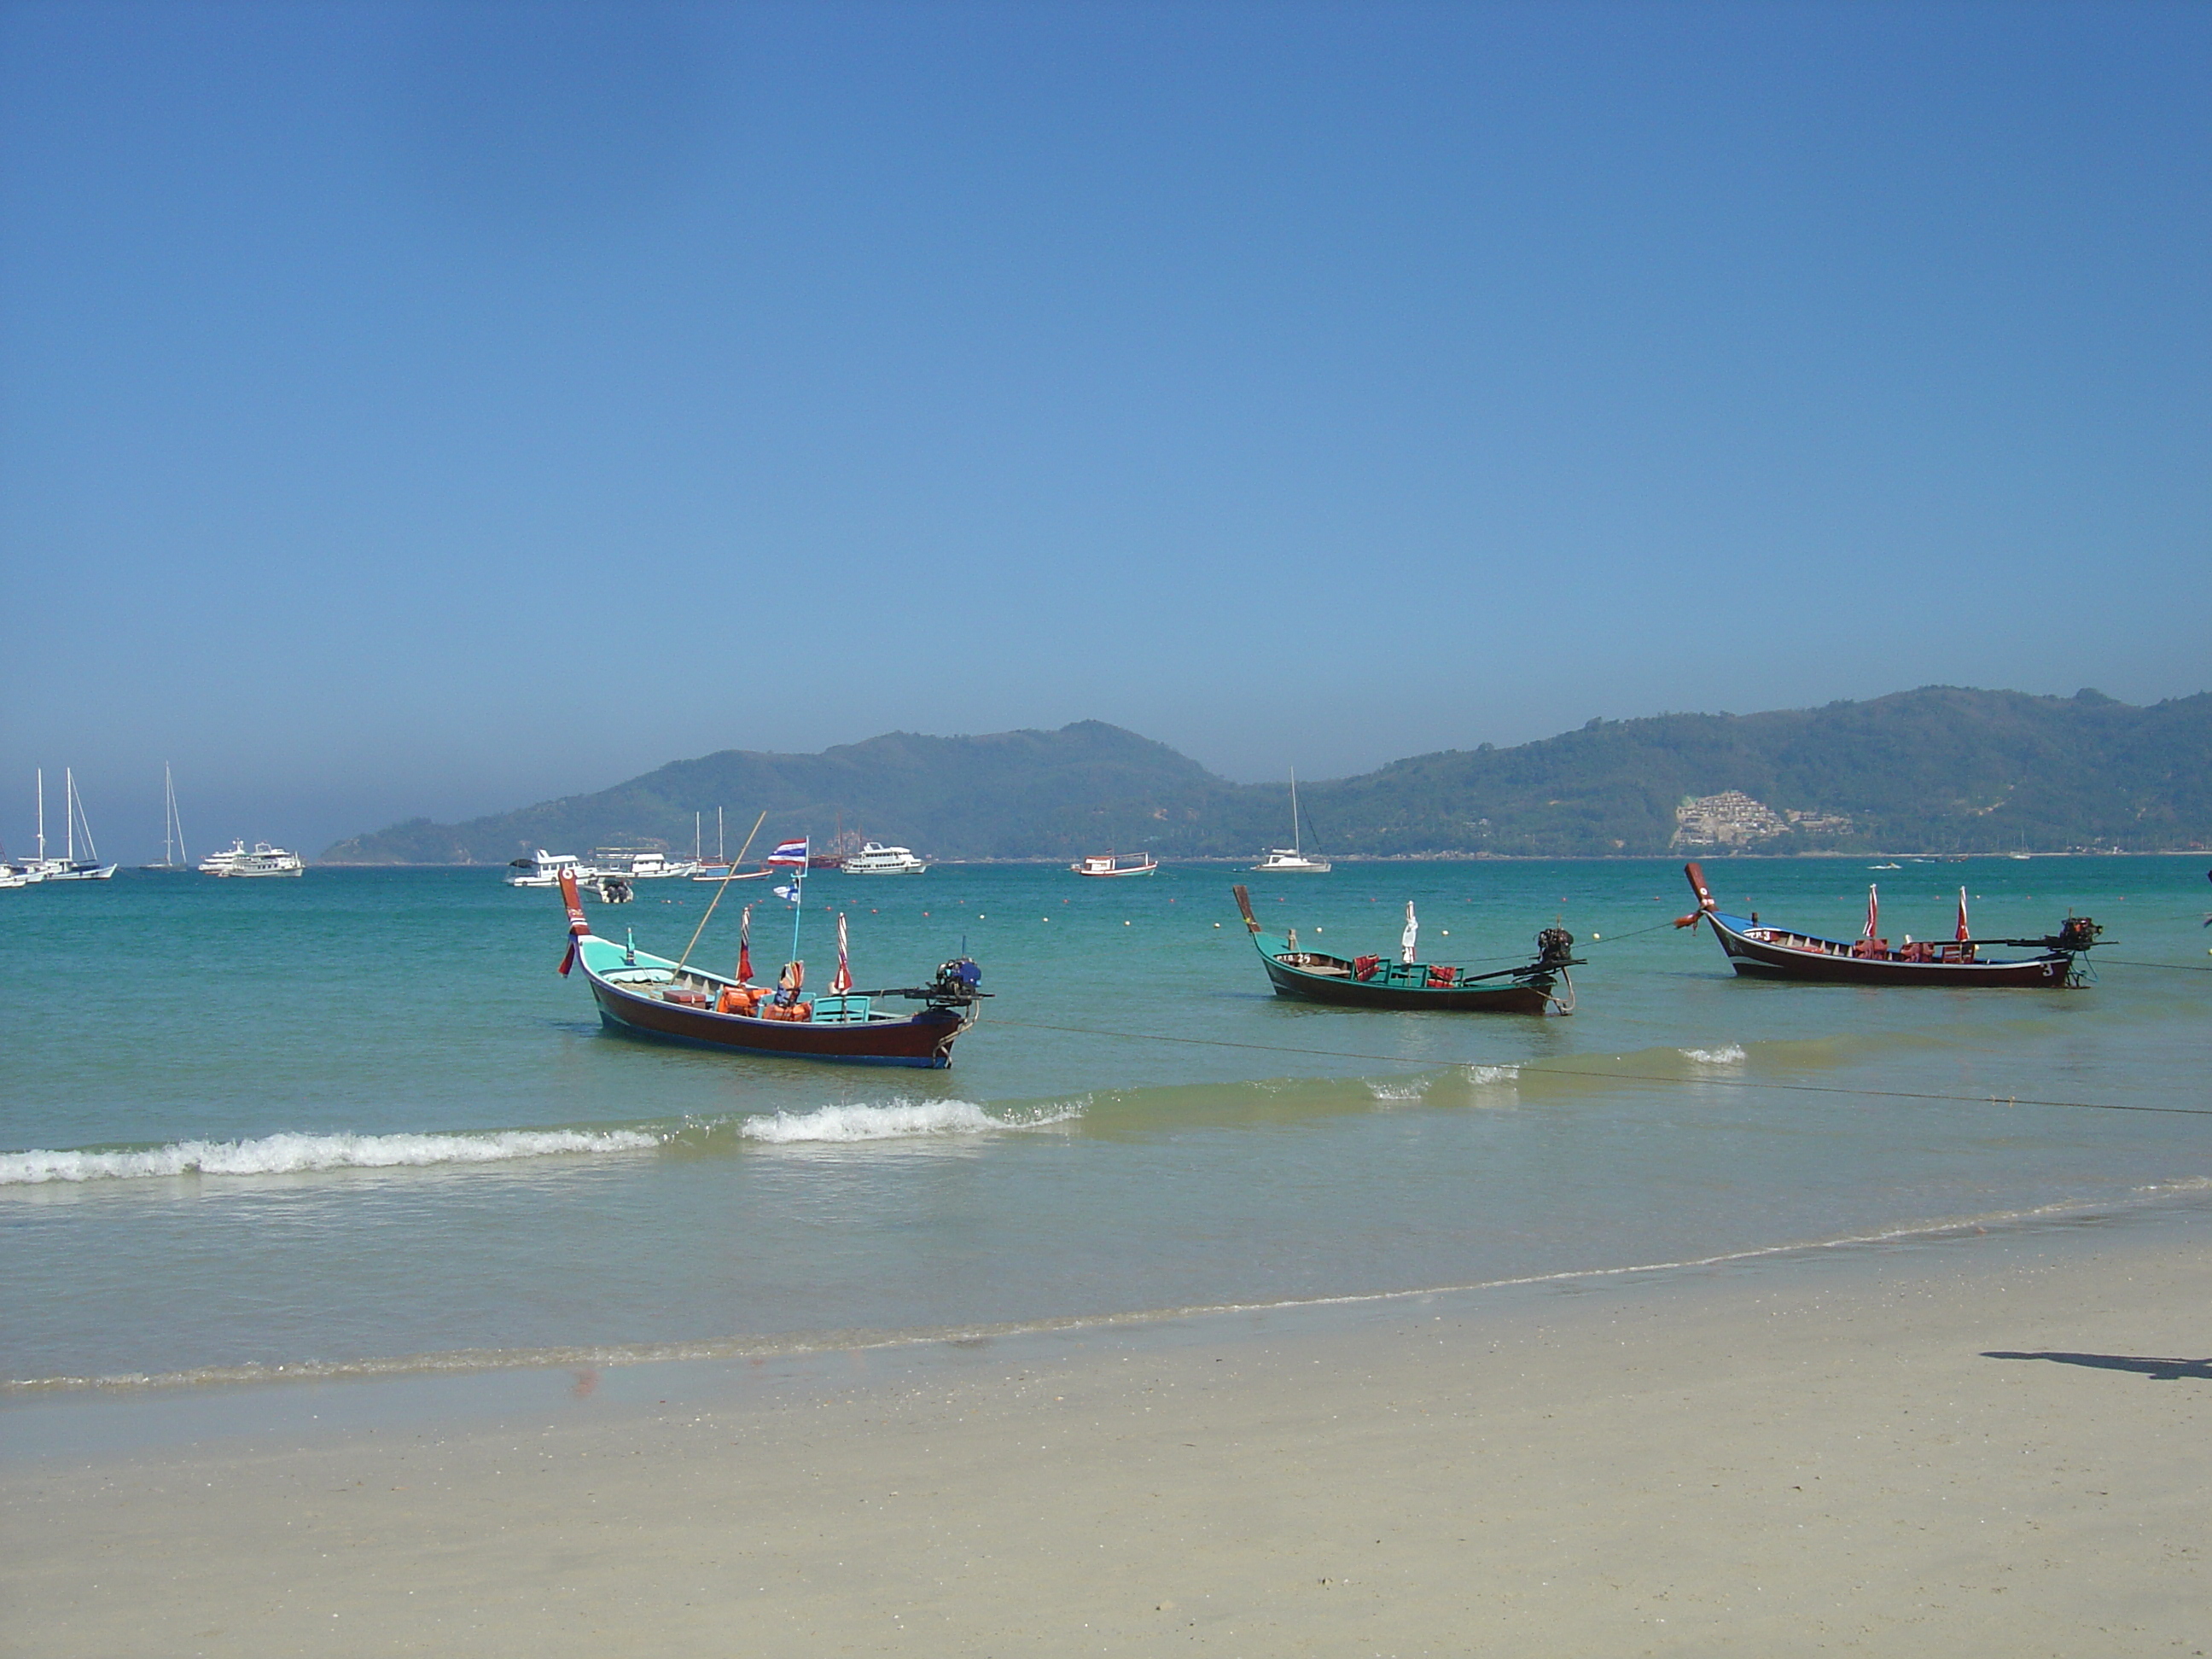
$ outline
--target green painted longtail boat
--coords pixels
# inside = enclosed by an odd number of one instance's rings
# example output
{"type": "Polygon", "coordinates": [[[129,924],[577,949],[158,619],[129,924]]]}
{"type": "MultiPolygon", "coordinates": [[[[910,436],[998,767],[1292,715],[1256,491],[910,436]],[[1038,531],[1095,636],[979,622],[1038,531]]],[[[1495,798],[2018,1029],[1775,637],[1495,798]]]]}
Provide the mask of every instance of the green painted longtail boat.
{"type": "Polygon", "coordinates": [[[1574,938],[1562,927],[1547,927],[1536,935],[1537,955],[1527,964],[1473,975],[1457,966],[1411,961],[1418,925],[1409,902],[1401,962],[1386,962],[1378,956],[1361,956],[1348,959],[1300,949],[1293,928],[1279,948],[1265,939],[1244,884],[1231,890],[1276,994],[1297,1000],[1375,1009],[1565,1015],[1575,1011],[1575,993],[1568,969],[1583,962],[1572,955],[1574,938]]]}

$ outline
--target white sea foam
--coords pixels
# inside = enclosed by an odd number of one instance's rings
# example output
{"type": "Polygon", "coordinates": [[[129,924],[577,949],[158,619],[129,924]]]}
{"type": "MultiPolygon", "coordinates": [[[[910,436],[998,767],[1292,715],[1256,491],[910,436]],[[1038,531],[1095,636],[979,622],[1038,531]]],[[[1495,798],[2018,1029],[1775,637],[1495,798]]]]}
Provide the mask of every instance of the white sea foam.
{"type": "Polygon", "coordinates": [[[1747,1058],[1747,1051],[1739,1045],[1731,1044],[1717,1049],[1683,1048],[1678,1051],[1686,1058],[1699,1065],[1716,1066],[1729,1066],[1742,1065],[1747,1058]]]}
{"type": "Polygon", "coordinates": [[[1464,1068],[1468,1081],[1478,1085],[1509,1085],[1516,1083],[1521,1068],[1516,1065],[1470,1065],[1464,1068]]]}
{"type": "Polygon", "coordinates": [[[496,1163],[553,1155],[647,1150],[662,1145],[662,1137],[645,1132],[551,1130],[458,1133],[320,1134],[291,1133],[233,1141],[193,1140],[132,1151],[30,1151],[0,1154],[0,1186],[200,1176],[246,1176],[331,1170],[496,1163]]]}
{"type": "Polygon", "coordinates": [[[1370,1081],[1366,1086],[1376,1100],[1395,1102],[1420,1100],[1425,1097],[1428,1085],[1425,1080],[1385,1082],[1370,1081]]]}
{"type": "Polygon", "coordinates": [[[772,1144],[865,1142],[900,1139],[976,1135],[1035,1128],[1066,1121],[1082,1115],[1080,1103],[1059,1104],[1018,1118],[994,1116],[976,1104],[964,1101],[919,1102],[900,1099],[883,1103],[838,1104],[799,1113],[783,1112],[744,1119],[739,1128],[744,1137],[772,1144]]]}

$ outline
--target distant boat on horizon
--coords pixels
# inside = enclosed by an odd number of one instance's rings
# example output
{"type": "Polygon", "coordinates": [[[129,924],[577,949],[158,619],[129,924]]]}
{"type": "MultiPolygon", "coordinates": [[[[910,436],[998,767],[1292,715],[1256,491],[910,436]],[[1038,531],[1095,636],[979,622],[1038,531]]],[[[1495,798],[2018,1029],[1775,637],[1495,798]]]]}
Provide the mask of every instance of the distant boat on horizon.
{"type": "Polygon", "coordinates": [[[191,872],[193,867],[185,849],[180,819],[176,802],[171,766],[165,762],[164,770],[165,798],[164,840],[163,857],[161,861],[141,866],[140,870],[151,872],[191,872]]]}
{"type": "Polygon", "coordinates": [[[1290,789],[1293,825],[1293,846],[1289,848],[1267,848],[1261,864],[1250,867],[1253,872],[1269,873],[1329,873],[1334,867],[1329,860],[1308,858],[1303,854],[1300,821],[1294,769],[1290,771],[1290,789]]]}
{"type": "Polygon", "coordinates": [[[854,874],[926,873],[927,865],[907,848],[866,842],[860,852],[844,859],[839,866],[843,873],[854,874]]]}
{"type": "Polygon", "coordinates": [[[1111,850],[1103,854],[1089,855],[1070,866],[1072,872],[1080,876],[1097,878],[1146,876],[1153,873],[1158,867],[1158,862],[1147,854],[1139,855],[1134,862],[1119,859],[1111,850]]]}
{"type": "Polygon", "coordinates": [[[232,848],[211,855],[199,866],[201,872],[226,878],[297,877],[304,874],[304,861],[300,854],[260,841],[249,852],[242,840],[234,840],[232,848]]]}
{"type": "Polygon", "coordinates": [[[49,859],[46,854],[42,768],[36,772],[37,820],[37,858],[21,868],[33,881],[49,882],[112,879],[117,867],[113,863],[101,865],[80,799],[74,787],[73,769],[65,767],[65,852],[62,860],[49,859]],[[80,825],[83,830],[86,849],[92,856],[88,860],[76,858],[76,838],[80,825]]]}

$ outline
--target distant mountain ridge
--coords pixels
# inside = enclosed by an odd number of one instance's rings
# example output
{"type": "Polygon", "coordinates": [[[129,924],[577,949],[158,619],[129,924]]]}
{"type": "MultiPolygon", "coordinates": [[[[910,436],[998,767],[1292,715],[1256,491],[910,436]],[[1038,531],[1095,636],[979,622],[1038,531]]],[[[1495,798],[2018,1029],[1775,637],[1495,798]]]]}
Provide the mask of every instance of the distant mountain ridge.
{"type": "MultiPolygon", "coordinates": [[[[1735,810],[1686,805],[1738,791],[1748,845],[1760,851],[2054,851],[2099,846],[2160,851],[2212,844],[2212,693],[2136,708],[2085,690],[2071,698],[1929,686],[1869,701],[1746,715],[1680,714],[1605,722],[1507,749],[1453,750],[1402,759],[1359,776],[1300,786],[1323,851],[1351,856],[1646,856],[1681,849],[1735,810]]],[[[418,819],[337,843],[325,863],[494,864],[530,853],[652,841],[689,850],[695,814],[727,808],[733,844],[757,811],[768,810],[760,844],[843,825],[940,859],[1068,858],[1109,848],[1170,857],[1244,857],[1284,840],[1290,827],[1286,786],[1232,784],[1164,744],[1100,721],[1081,721],[1060,729],[945,738],[898,732],[806,756],[732,750],[668,764],[612,787],[448,826],[418,819]]]]}

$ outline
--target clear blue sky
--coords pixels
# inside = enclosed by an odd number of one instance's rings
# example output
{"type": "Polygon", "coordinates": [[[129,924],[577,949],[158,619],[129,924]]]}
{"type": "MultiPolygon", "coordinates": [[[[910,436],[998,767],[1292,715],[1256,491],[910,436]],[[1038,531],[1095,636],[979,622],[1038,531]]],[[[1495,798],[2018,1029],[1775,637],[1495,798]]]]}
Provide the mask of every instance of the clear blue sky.
{"type": "Polygon", "coordinates": [[[1600,715],[1804,705],[1939,681],[2150,701],[2212,687],[2212,8],[2203,5],[1681,4],[112,5],[0,7],[0,837],[28,840],[32,766],[76,765],[105,849],[137,858],[158,841],[160,764],[173,760],[195,841],[262,835],[307,847],[418,812],[448,819],[606,784],[671,758],[731,746],[808,750],[897,728],[952,733],[1105,718],[1169,741],[1231,776],[1330,775],[1429,749],[1539,737],[1600,715]]]}

